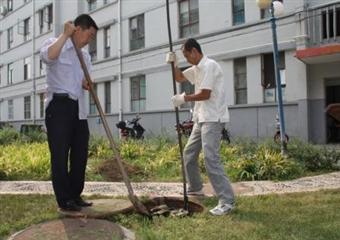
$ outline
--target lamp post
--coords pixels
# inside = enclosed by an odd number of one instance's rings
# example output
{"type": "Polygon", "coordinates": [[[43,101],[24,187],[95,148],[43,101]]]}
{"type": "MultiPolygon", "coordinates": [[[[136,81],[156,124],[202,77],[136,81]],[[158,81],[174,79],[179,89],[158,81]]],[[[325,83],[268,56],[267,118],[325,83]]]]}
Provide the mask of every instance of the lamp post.
{"type": "Polygon", "coordinates": [[[276,17],[282,15],[284,10],[283,4],[279,1],[271,0],[256,0],[257,4],[260,9],[270,9],[271,19],[270,17],[272,31],[273,49],[274,63],[275,71],[275,75],[278,104],[278,108],[280,127],[281,152],[282,155],[285,155],[287,151],[287,146],[285,130],[284,114],[282,96],[281,78],[279,68],[279,57],[277,40],[276,23],[276,17]]]}

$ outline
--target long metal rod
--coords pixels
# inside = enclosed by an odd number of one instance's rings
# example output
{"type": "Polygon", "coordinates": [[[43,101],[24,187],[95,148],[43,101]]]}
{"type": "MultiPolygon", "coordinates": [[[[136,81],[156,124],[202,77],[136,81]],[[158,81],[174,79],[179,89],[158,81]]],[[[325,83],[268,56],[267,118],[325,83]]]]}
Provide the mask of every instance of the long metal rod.
{"type": "MultiPolygon", "coordinates": [[[[180,153],[181,163],[182,172],[183,186],[184,206],[184,210],[189,210],[188,207],[188,200],[186,184],[186,177],[184,168],[183,149],[181,131],[180,133],[179,126],[180,122],[179,121],[179,114],[178,107],[175,107],[176,122],[177,130],[178,141],[180,153]]],[[[166,0],[166,5],[167,21],[169,40],[169,44],[170,52],[174,51],[173,50],[172,42],[171,29],[170,19],[169,4],[169,0],[166,0]]],[[[177,90],[175,78],[175,66],[173,62],[171,64],[173,83],[173,90],[175,96],[177,94],[177,90]]]]}
{"type": "Polygon", "coordinates": [[[81,51],[77,47],[75,43],[73,38],[71,38],[74,47],[84,73],[85,78],[88,83],[89,87],[89,91],[95,103],[101,118],[105,131],[110,143],[110,145],[113,151],[116,162],[118,165],[121,173],[123,177],[123,180],[128,190],[128,196],[133,205],[138,212],[151,218],[151,215],[144,205],[142,204],[134,193],[131,184],[130,180],[123,165],[123,162],[121,157],[119,151],[117,144],[115,143],[111,132],[100,103],[98,98],[94,90],[92,81],[82,55],[81,51]]]}
{"type": "Polygon", "coordinates": [[[281,154],[285,156],[287,149],[285,135],[285,129],[284,114],[282,96],[281,78],[279,68],[279,60],[278,47],[277,40],[276,23],[276,19],[274,11],[274,6],[272,1],[271,6],[271,23],[272,31],[274,59],[275,73],[276,84],[277,88],[278,104],[279,120],[280,124],[280,128],[281,150],[281,154]]]}

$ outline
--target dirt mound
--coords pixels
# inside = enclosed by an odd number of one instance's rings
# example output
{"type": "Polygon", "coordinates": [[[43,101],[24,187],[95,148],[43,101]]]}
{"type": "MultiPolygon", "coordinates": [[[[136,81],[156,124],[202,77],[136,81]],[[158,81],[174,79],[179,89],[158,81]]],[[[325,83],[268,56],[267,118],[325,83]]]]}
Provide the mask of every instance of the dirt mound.
{"type": "MultiPolygon", "coordinates": [[[[107,159],[102,162],[97,169],[96,173],[100,174],[107,181],[111,181],[116,182],[121,181],[123,180],[121,172],[118,165],[114,159],[107,159]]],[[[141,178],[147,174],[139,168],[128,163],[124,162],[123,163],[124,167],[129,177],[132,178],[136,179],[137,178],[141,178]]]]}

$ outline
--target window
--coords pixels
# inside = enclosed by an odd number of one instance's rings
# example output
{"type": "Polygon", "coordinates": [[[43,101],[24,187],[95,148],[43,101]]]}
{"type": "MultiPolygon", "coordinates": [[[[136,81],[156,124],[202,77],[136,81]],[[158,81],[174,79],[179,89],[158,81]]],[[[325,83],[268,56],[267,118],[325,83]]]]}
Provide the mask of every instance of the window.
{"type": "Polygon", "coordinates": [[[39,72],[40,76],[45,75],[45,70],[44,65],[41,59],[39,61],[39,72]]]}
{"type": "MultiPolygon", "coordinates": [[[[268,54],[264,54],[262,57],[262,85],[264,89],[264,101],[267,102],[274,102],[277,100],[275,88],[276,88],[275,73],[275,69],[273,56],[272,52],[268,54]]],[[[286,84],[285,79],[285,61],[284,52],[280,52],[279,55],[279,63],[278,67],[280,71],[281,81],[281,85],[283,92],[286,84]]]]}
{"type": "Polygon", "coordinates": [[[247,85],[246,58],[240,58],[234,60],[234,80],[235,100],[235,104],[247,104],[247,85]]]}
{"type": "Polygon", "coordinates": [[[53,19],[53,5],[51,4],[47,6],[47,13],[48,17],[47,20],[48,26],[48,30],[51,30],[52,29],[53,19]]]}
{"type": "Polygon", "coordinates": [[[8,43],[7,41],[8,49],[10,49],[12,47],[13,43],[13,27],[11,27],[7,29],[7,35],[8,43]]]}
{"type": "Polygon", "coordinates": [[[111,113],[111,83],[109,82],[105,82],[104,89],[105,87],[105,113],[111,113]]]}
{"type": "Polygon", "coordinates": [[[91,11],[96,9],[97,1],[95,0],[88,0],[88,11],[91,11]]]}
{"type": "Polygon", "coordinates": [[[43,33],[44,23],[44,12],[42,8],[41,11],[40,9],[38,13],[39,19],[39,32],[40,34],[43,33]]]}
{"type": "Polygon", "coordinates": [[[147,108],[145,108],[146,98],[146,88],[145,75],[141,75],[139,76],[132,77],[130,78],[131,94],[131,111],[134,112],[138,112],[143,111],[147,108]]]}
{"type": "Polygon", "coordinates": [[[30,119],[31,117],[31,96],[28,96],[24,97],[24,119],[30,119]]]}
{"type": "Polygon", "coordinates": [[[198,4],[198,0],[183,0],[179,1],[179,20],[180,38],[183,38],[198,34],[199,32],[199,15],[198,4]]]}
{"type": "Polygon", "coordinates": [[[30,58],[28,57],[26,58],[24,58],[24,80],[26,80],[31,78],[31,67],[30,58]]]}
{"type": "Polygon", "coordinates": [[[111,43],[110,34],[110,26],[104,28],[104,58],[106,58],[110,56],[110,41],[111,43]]]}
{"type": "Polygon", "coordinates": [[[43,118],[44,116],[44,100],[45,96],[44,98],[44,93],[40,93],[42,94],[39,94],[40,102],[40,118],[43,118]]]}
{"type": "Polygon", "coordinates": [[[89,53],[91,57],[91,61],[96,61],[97,59],[97,33],[94,38],[94,39],[91,40],[89,44],[89,53]]]}
{"type": "Polygon", "coordinates": [[[13,119],[14,108],[13,105],[13,100],[11,99],[9,100],[8,101],[8,119],[13,119]]]}
{"type": "MultiPolygon", "coordinates": [[[[267,18],[270,18],[271,16],[270,11],[270,7],[266,8],[268,9],[262,9],[260,10],[261,12],[260,11],[261,19],[267,18]]],[[[275,0],[278,1],[283,2],[283,0],[275,0]]]]}
{"type": "Polygon", "coordinates": [[[130,31],[130,49],[131,51],[139,49],[144,48],[144,16],[143,14],[132,18],[131,17],[129,21],[130,31]]]}
{"type": "Polygon", "coordinates": [[[336,8],[338,9],[328,9],[327,11],[323,11],[322,14],[322,38],[324,39],[328,39],[332,38],[336,36],[340,36],[340,8],[336,8]],[[335,27],[334,25],[335,23],[335,27]]]}
{"type": "Polygon", "coordinates": [[[13,76],[14,68],[13,63],[11,63],[7,65],[7,84],[9,85],[13,84],[13,76]]]}
{"type": "Polygon", "coordinates": [[[233,0],[232,3],[232,7],[233,21],[233,25],[237,25],[242,24],[245,22],[245,11],[244,0],[233,0]]]}
{"type": "Polygon", "coordinates": [[[24,41],[26,41],[30,39],[29,23],[29,18],[28,18],[24,20],[24,34],[23,32],[24,37],[24,41]]]}
{"type": "MultiPolygon", "coordinates": [[[[96,105],[94,100],[90,94],[89,99],[89,114],[92,115],[96,114],[97,112],[96,105]]],[[[93,84],[93,89],[96,94],[97,94],[97,86],[94,82],[93,84]]]]}
{"type": "Polygon", "coordinates": [[[7,0],[7,8],[8,12],[13,11],[13,0],[7,0]]]}

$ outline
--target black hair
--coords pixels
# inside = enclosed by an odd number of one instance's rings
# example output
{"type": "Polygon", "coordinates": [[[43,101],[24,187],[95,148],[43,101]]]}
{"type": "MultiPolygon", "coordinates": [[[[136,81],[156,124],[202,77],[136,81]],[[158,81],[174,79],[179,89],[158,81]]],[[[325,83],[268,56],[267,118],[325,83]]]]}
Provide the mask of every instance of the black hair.
{"type": "Polygon", "coordinates": [[[87,14],[81,14],[74,20],[74,24],[75,26],[79,26],[83,29],[89,29],[91,27],[96,28],[94,29],[98,30],[98,27],[94,20],[87,14]]]}
{"type": "Polygon", "coordinates": [[[194,47],[201,55],[202,53],[201,47],[200,45],[197,41],[196,39],[190,38],[186,40],[182,47],[182,49],[183,49],[190,52],[194,47]]]}

